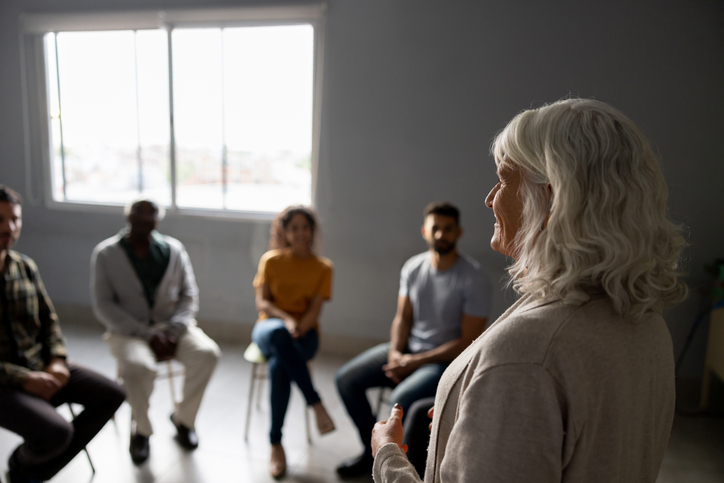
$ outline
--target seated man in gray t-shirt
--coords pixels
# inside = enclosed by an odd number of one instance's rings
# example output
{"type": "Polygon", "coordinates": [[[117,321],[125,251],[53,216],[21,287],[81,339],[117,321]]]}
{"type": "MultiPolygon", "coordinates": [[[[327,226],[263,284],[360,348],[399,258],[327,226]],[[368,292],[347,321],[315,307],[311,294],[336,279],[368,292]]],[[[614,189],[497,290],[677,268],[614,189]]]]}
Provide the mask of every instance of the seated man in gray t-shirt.
{"type": "Polygon", "coordinates": [[[373,461],[370,439],[376,418],[366,397],[366,389],[373,387],[391,387],[390,404],[400,403],[404,414],[416,400],[434,396],[438,382],[447,365],[484,331],[492,293],[488,279],[473,259],[457,251],[455,242],[462,235],[458,209],[449,203],[432,203],[425,208],[422,235],[429,247],[428,251],[410,258],[402,267],[397,312],[392,322],[390,342],[378,345],[357,356],[338,370],[336,377],[338,390],[350,416],[357,427],[365,450],[362,454],[339,465],[337,471],[343,478],[371,473],[373,461]]]}

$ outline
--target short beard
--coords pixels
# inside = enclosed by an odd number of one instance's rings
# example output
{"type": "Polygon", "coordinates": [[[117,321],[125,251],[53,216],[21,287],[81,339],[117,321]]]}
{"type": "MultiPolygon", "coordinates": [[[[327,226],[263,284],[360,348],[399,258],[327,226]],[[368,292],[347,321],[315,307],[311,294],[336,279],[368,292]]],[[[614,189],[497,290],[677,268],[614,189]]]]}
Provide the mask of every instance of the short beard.
{"type": "Polygon", "coordinates": [[[443,256],[448,254],[455,250],[457,244],[453,243],[451,244],[440,247],[433,245],[433,250],[438,254],[443,256]]]}

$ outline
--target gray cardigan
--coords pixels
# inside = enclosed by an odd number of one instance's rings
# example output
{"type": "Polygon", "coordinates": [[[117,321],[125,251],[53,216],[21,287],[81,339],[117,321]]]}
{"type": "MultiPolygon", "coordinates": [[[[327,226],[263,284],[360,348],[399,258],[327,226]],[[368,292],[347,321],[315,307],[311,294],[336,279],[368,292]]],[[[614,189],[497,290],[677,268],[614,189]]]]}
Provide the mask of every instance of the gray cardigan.
{"type": "Polygon", "coordinates": [[[124,249],[120,244],[121,235],[119,234],[102,242],[95,247],[91,260],[91,299],[95,316],[112,333],[150,340],[153,330],[150,321],[168,325],[170,330],[178,336],[185,332],[190,323],[195,323],[195,317],[198,310],[198,290],[190,260],[181,242],[169,236],[159,235],[168,243],[170,250],[169,264],[157,290],[154,306],[149,308],[142,286],[124,249]]]}
{"type": "MultiPolygon", "coordinates": [[[[438,386],[425,477],[425,482],[655,482],[660,468],[673,420],[675,395],[673,350],[669,332],[663,319],[658,315],[634,324],[613,313],[610,300],[601,295],[580,306],[565,305],[560,301],[533,301],[525,296],[513,306],[448,367],[438,386]]],[[[375,482],[416,482],[421,480],[396,444],[385,444],[377,453],[373,470],[375,482]]]]}

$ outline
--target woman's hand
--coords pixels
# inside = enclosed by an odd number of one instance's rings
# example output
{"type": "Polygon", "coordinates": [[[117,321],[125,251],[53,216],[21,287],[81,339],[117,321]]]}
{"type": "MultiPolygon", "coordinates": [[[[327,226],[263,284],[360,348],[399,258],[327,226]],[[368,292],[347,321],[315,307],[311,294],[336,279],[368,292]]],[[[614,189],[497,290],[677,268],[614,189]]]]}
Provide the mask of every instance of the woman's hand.
{"type": "Polygon", "coordinates": [[[288,316],[282,319],[283,323],[293,338],[298,338],[299,328],[299,324],[295,318],[288,316]]]}
{"type": "Polygon", "coordinates": [[[392,409],[388,420],[379,422],[373,428],[371,441],[373,457],[381,447],[388,443],[395,443],[406,453],[408,449],[407,445],[402,444],[403,434],[403,429],[401,420],[403,413],[401,406],[399,404],[395,404],[392,409]]]}
{"type": "Polygon", "coordinates": [[[292,333],[292,338],[298,338],[303,336],[310,330],[315,327],[315,319],[305,314],[300,320],[297,325],[296,334],[292,333]]]}

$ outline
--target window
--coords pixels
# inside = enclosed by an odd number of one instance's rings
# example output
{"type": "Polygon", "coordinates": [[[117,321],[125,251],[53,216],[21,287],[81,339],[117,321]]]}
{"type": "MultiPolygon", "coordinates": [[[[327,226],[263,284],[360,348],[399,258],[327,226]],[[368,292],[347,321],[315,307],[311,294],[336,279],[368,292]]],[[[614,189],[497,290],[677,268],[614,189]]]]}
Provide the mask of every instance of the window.
{"type": "Polygon", "coordinates": [[[318,133],[318,107],[316,76],[320,65],[318,12],[286,12],[271,10],[236,9],[223,11],[174,12],[164,12],[162,25],[150,26],[147,12],[118,18],[107,19],[36,17],[25,23],[36,39],[42,38],[43,63],[41,98],[37,124],[47,127],[45,162],[50,195],[55,203],[123,205],[140,196],[153,198],[173,210],[185,211],[213,210],[222,212],[275,213],[292,204],[312,204],[318,133]]]}

